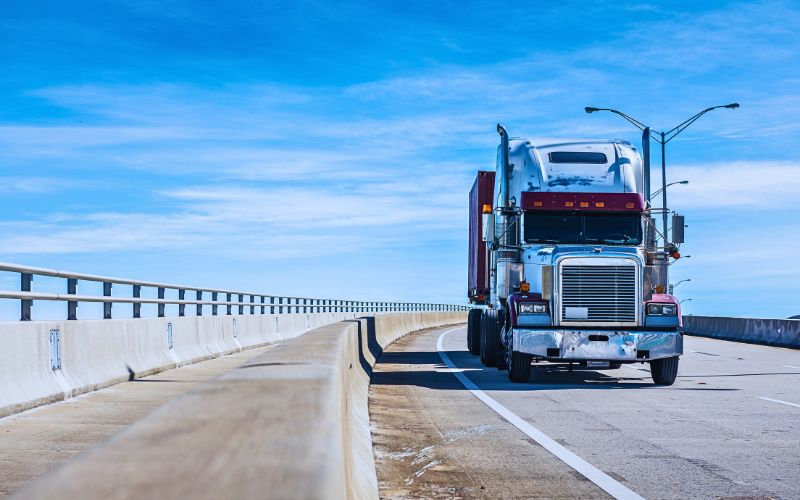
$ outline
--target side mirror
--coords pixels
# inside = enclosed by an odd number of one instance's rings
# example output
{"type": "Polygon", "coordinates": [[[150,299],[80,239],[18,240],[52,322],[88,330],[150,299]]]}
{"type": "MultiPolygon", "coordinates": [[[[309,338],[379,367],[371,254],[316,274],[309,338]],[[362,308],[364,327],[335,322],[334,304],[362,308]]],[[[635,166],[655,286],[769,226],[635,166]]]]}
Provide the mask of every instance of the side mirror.
{"type": "Polygon", "coordinates": [[[672,232],[671,239],[673,243],[678,244],[684,243],[684,235],[685,219],[683,215],[674,214],[672,217],[672,232]]]}

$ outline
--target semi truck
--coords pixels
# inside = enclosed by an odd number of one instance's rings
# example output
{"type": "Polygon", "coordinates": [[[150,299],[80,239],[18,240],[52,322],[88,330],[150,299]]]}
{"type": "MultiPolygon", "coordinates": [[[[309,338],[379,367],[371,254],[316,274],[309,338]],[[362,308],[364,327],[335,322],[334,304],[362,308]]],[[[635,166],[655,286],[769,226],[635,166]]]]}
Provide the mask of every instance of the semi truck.
{"type": "Polygon", "coordinates": [[[618,140],[510,138],[506,129],[498,123],[499,143],[495,171],[479,171],[470,193],[470,218],[468,299],[475,307],[469,311],[466,348],[486,366],[507,370],[511,382],[527,382],[536,371],[531,364],[539,361],[575,364],[606,363],[614,369],[626,363],[649,363],[654,384],[673,385],[683,349],[679,300],[667,292],[668,265],[678,258],[684,223],[682,216],[673,215],[672,242],[657,230],[653,216],[663,209],[650,207],[649,154],[643,159],[635,147],[627,141],[618,140]]]}

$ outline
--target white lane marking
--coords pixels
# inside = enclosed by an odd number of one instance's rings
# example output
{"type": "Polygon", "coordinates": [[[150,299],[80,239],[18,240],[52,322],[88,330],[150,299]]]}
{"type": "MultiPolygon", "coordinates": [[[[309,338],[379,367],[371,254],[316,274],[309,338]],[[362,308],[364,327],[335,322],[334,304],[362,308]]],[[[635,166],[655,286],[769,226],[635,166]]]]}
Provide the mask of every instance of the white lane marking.
{"type": "Polygon", "coordinates": [[[789,406],[800,408],[800,404],[774,399],[763,397],[757,397],[757,399],[759,399],[771,402],[789,406]]]}
{"type": "Polygon", "coordinates": [[[800,370],[800,367],[797,367],[788,365],[784,365],[784,367],[787,367],[793,369],[800,370]]]}
{"type": "Polygon", "coordinates": [[[449,367],[451,372],[471,393],[503,418],[527,435],[552,454],[612,496],[618,499],[643,500],[643,498],[555,441],[488,395],[483,391],[464,374],[462,369],[457,368],[445,352],[443,344],[444,337],[450,333],[465,328],[459,327],[442,333],[437,339],[437,350],[444,363],[449,367]]]}

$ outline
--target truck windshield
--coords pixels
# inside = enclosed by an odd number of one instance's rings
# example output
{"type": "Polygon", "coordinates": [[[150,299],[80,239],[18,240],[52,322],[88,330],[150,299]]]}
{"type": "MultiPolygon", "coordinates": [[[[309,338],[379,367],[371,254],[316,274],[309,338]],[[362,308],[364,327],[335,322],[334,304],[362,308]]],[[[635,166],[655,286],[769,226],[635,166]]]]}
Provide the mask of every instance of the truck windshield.
{"type": "Polygon", "coordinates": [[[642,238],[641,216],[637,213],[598,213],[576,212],[539,212],[529,211],[525,213],[524,228],[524,238],[527,243],[541,242],[558,243],[615,244],[636,245],[640,243],[642,238]]]}

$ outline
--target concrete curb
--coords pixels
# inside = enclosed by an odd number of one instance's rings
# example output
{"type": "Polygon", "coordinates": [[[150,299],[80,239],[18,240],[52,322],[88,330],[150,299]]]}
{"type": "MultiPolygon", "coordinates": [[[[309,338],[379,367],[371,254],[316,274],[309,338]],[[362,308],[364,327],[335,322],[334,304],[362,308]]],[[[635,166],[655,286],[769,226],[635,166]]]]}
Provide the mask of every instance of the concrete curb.
{"type": "Polygon", "coordinates": [[[800,348],[800,320],[767,319],[722,317],[683,316],[683,330],[685,334],[734,341],[764,345],[794,348],[800,348]]]}
{"type": "Polygon", "coordinates": [[[372,368],[383,348],[411,331],[465,322],[466,312],[397,313],[356,319],[324,326],[274,347],[238,368],[167,403],[146,418],[119,433],[106,442],[58,468],[17,493],[23,498],[104,498],[244,498],[257,497],[309,499],[378,498],[378,487],[372,450],[367,399],[372,368]]]}
{"type": "Polygon", "coordinates": [[[300,314],[266,315],[215,316],[105,320],[0,323],[0,407],[0,417],[15,413],[179,366],[198,362],[245,349],[257,347],[298,336],[318,326],[356,317],[356,313],[304,313],[300,314]],[[61,368],[51,369],[51,331],[58,331],[61,368]]]}

